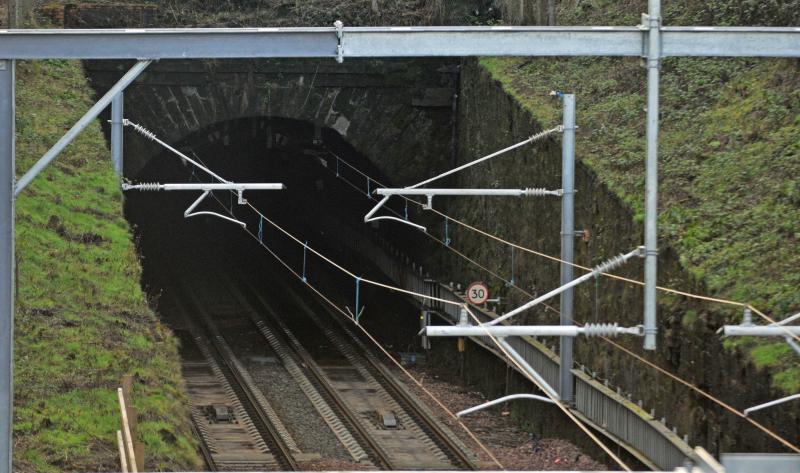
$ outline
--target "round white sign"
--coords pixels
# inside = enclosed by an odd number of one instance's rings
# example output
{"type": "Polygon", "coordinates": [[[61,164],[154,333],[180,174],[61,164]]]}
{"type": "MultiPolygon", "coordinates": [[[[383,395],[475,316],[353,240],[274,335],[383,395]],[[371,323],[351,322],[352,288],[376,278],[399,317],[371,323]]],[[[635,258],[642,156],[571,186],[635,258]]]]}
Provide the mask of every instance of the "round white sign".
{"type": "Polygon", "coordinates": [[[489,291],[488,287],[485,283],[481,282],[472,282],[467,288],[466,294],[469,302],[476,305],[481,305],[485,303],[489,298],[489,291]]]}

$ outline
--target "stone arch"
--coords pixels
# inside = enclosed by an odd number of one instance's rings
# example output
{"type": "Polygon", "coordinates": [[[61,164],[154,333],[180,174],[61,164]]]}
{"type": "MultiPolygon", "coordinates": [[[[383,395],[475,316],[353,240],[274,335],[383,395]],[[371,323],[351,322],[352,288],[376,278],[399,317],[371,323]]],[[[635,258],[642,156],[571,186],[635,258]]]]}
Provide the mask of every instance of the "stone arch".
{"type": "MultiPolygon", "coordinates": [[[[217,123],[230,123],[245,117],[278,117],[300,120],[336,130],[362,155],[370,157],[382,172],[400,183],[410,182],[444,168],[451,162],[453,151],[454,103],[458,86],[457,68],[452,61],[421,59],[406,60],[352,61],[342,65],[326,60],[166,61],[152,65],[140,79],[125,92],[125,116],[149,129],[167,142],[177,143],[193,133],[217,123]]],[[[158,150],[155,145],[127,133],[125,147],[125,168],[127,176],[134,176],[158,150]]],[[[87,63],[87,72],[98,92],[106,91],[127,66],[118,62],[97,61],[87,63]]]]}

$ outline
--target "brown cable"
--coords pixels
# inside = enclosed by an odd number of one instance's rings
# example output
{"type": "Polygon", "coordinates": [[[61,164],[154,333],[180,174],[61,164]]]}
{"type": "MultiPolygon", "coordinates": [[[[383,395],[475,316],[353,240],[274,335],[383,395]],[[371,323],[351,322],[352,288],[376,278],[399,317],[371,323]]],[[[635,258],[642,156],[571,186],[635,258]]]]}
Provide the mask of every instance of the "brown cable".
{"type": "MultiPolygon", "coordinates": [[[[487,447],[477,437],[464,423],[418,380],[391,356],[370,333],[359,324],[347,313],[315,287],[306,281],[303,283],[307,286],[323,300],[361,330],[392,362],[450,416],[454,419],[465,432],[489,457],[500,469],[505,470],[504,466],[487,447]]],[[[252,237],[292,274],[302,281],[302,276],[281,259],[277,254],[261,241],[248,229],[244,230],[252,237]]]]}

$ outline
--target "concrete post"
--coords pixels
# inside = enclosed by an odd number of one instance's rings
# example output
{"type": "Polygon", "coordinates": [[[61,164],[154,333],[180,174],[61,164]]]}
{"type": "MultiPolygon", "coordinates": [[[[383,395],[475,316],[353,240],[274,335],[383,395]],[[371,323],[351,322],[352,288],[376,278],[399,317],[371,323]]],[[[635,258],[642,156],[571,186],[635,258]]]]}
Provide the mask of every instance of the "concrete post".
{"type": "MultiPolygon", "coordinates": [[[[574,218],[575,126],[575,95],[566,93],[562,98],[563,102],[562,177],[562,187],[563,191],[562,202],[561,243],[561,286],[567,284],[573,280],[573,268],[571,264],[574,258],[574,236],[575,229],[574,218]]],[[[562,401],[571,405],[574,401],[572,366],[573,362],[573,337],[561,336],[560,341],[560,396],[562,401]]],[[[573,289],[569,288],[560,295],[560,325],[574,325],[573,316],[573,289]]]]}
{"type": "Polygon", "coordinates": [[[13,330],[14,304],[13,297],[14,275],[14,219],[15,143],[15,61],[0,59],[0,473],[10,473],[12,456],[13,362],[13,330]]]}
{"type": "Polygon", "coordinates": [[[111,150],[113,166],[118,176],[123,177],[123,129],[124,107],[124,92],[120,91],[112,100],[111,105],[111,150]]]}

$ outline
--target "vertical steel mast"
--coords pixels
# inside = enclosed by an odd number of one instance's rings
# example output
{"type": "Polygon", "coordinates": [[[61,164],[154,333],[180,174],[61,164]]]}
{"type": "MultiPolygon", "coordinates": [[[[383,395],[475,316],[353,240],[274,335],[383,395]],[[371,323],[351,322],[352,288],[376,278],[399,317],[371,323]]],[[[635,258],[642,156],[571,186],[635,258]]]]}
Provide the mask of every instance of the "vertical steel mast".
{"type": "MultiPolygon", "coordinates": [[[[574,220],[575,125],[575,94],[566,94],[562,96],[563,104],[562,172],[562,192],[561,249],[561,269],[560,279],[562,287],[573,280],[573,270],[575,227],[574,220]]],[[[572,337],[561,336],[560,341],[560,396],[562,401],[571,405],[574,401],[572,368],[573,360],[573,341],[572,337]]],[[[573,289],[569,288],[560,294],[560,325],[573,325],[573,289]]]]}
{"type": "Polygon", "coordinates": [[[15,139],[15,61],[0,59],[0,473],[11,471],[11,454],[13,407],[13,334],[14,302],[13,298],[14,276],[14,233],[15,139]]]}
{"type": "Polygon", "coordinates": [[[647,108],[645,218],[645,277],[644,300],[644,329],[645,335],[644,350],[655,350],[657,329],[657,304],[656,297],[658,252],[657,247],[658,233],[657,229],[658,207],[658,141],[659,119],[659,90],[661,51],[661,39],[660,35],[661,21],[661,9],[660,0],[649,0],[649,7],[647,21],[648,38],[647,45],[647,108]]]}

